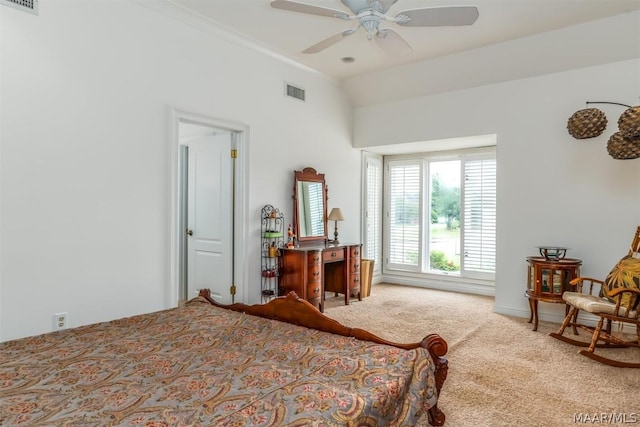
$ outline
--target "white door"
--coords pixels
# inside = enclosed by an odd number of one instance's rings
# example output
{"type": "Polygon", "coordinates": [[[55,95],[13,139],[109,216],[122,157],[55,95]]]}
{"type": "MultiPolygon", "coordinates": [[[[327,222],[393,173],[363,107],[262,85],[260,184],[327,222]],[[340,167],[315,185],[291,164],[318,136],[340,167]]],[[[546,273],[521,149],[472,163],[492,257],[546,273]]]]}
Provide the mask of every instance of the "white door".
{"type": "Polygon", "coordinates": [[[187,299],[193,298],[201,288],[210,288],[212,297],[218,302],[228,304],[232,302],[230,291],[232,283],[232,248],[233,228],[232,217],[233,213],[232,194],[233,183],[231,150],[232,146],[232,134],[227,132],[220,134],[212,134],[190,138],[186,144],[188,148],[187,217],[186,232],[187,246],[187,299]]]}

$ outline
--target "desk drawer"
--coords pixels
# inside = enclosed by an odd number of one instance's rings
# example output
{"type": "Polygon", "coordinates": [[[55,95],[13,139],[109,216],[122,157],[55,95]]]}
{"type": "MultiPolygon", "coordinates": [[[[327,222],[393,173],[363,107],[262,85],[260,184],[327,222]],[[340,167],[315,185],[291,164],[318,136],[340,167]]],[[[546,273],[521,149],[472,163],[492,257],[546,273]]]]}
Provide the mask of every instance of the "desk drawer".
{"type": "Polygon", "coordinates": [[[356,273],[350,275],[349,291],[351,296],[358,296],[360,293],[360,273],[356,273]]]}
{"type": "MultiPolygon", "coordinates": [[[[319,259],[317,265],[311,265],[311,259],[308,268],[308,279],[306,293],[306,297],[308,301],[318,308],[320,307],[321,301],[322,277],[322,266],[319,259]]],[[[319,254],[317,254],[318,259],[319,258],[319,254]]]]}
{"type": "Polygon", "coordinates": [[[321,265],[310,265],[308,268],[308,282],[310,283],[314,283],[318,284],[322,282],[322,276],[321,278],[322,270],[321,265]]]}
{"type": "Polygon", "coordinates": [[[358,257],[358,259],[352,259],[349,261],[350,267],[350,272],[351,274],[360,273],[361,267],[361,261],[358,257]]]}
{"type": "Polygon", "coordinates": [[[345,257],[344,248],[337,248],[333,249],[325,249],[323,252],[323,262],[326,263],[344,260],[345,257]]]}
{"type": "Polygon", "coordinates": [[[353,258],[360,258],[361,246],[359,245],[353,245],[355,246],[350,246],[349,251],[350,249],[350,257],[353,258]]]}
{"type": "Polygon", "coordinates": [[[321,280],[317,279],[319,280],[310,280],[308,284],[307,285],[307,297],[309,300],[312,299],[320,298],[321,294],[322,284],[321,280]]]}
{"type": "Polygon", "coordinates": [[[322,256],[320,251],[313,251],[308,253],[308,265],[311,266],[317,265],[321,265],[322,256]]]}

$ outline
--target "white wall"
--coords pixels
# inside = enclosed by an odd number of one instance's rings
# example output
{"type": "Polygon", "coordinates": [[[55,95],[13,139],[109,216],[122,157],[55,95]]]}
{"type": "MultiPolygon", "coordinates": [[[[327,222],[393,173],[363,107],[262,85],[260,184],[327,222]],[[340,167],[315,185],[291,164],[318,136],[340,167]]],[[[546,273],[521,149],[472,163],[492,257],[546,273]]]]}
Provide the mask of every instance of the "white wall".
{"type": "MultiPolygon", "coordinates": [[[[475,135],[497,134],[498,182],[498,243],[495,306],[497,312],[525,317],[529,315],[528,303],[523,294],[526,287],[526,257],[537,253],[536,246],[553,244],[569,247],[568,256],[583,259],[582,275],[604,278],[616,261],[625,254],[636,228],[640,223],[640,159],[623,161],[611,159],[606,150],[606,144],[610,135],[617,130],[617,119],[625,108],[609,105],[596,105],[607,114],[609,125],[603,136],[586,140],[574,140],[566,130],[567,119],[576,111],[585,107],[585,101],[609,101],[637,105],[640,92],[640,59],[632,60],[485,86],[449,93],[359,108],[354,113],[355,145],[359,147],[475,135]]],[[[540,318],[559,321],[562,307],[558,305],[540,304],[540,318]]]]}
{"type": "Polygon", "coordinates": [[[634,59],[640,56],[640,10],[607,18],[503,42],[446,56],[376,71],[347,79],[344,83],[345,90],[355,106],[362,106],[448,92],[545,74],[634,59]]]}
{"type": "MultiPolygon", "coordinates": [[[[588,100],[609,100],[637,105],[640,88],[640,62],[633,60],[555,74],[351,110],[341,88],[332,81],[190,25],[169,18],[139,2],[90,1],[41,2],[39,17],[0,6],[0,341],[50,331],[53,312],[68,311],[70,327],[159,309],[173,305],[165,299],[168,285],[170,217],[170,107],[250,126],[248,158],[248,216],[245,226],[251,247],[247,248],[248,292],[237,299],[259,302],[259,212],[264,203],[274,204],[292,218],[292,170],[310,166],[327,175],[330,207],[340,206],[348,219],[340,224],[341,241],[360,240],[360,154],[356,147],[494,133],[498,133],[499,191],[498,265],[496,311],[527,316],[528,310],[524,296],[526,256],[535,252],[535,246],[550,243],[571,246],[569,255],[584,259],[583,273],[601,278],[624,251],[640,218],[640,161],[614,161],[605,152],[607,136],[585,141],[572,140],[565,131],[566,119],[588,100]],[[302,103],[283,97],[283,81],[299,85],[307,90],[308,102],[302,103]]],[[[621,109],[602,105],[610,120],[609,136],[621,109]]],[[[554,315],[562,308],[541,305],[541,311],[554,315]]]]}
{"type": "Polygon", "coordinates": [[[40,3],[39,17],[0,6],[0,90],[3,108],[0,117],[0,221],[0,341],[51,331],[53,313],[68,311],[70,327],[165,308],[175,303],[165,299],[168,284],[170,217],[170,107],[249,125],[249,154],[248,240],[253,246],[247,250],[249,269],[249,294],[237,297],[248,302],[259,302],[259,211],[265,203],[275,204],[291,218],[293,171],[309,165],[327,174],[331,207],[340,206],[348,217],[340,230],[345,239],[359,239],[359,152],[351,147],[351,110],[342,91],[333,81],[253,51],[129,1],[70,1],[40,3]],[[283,97],[284,80],[300,85],[307,90],[308,102],[302,103],[283,97]]]}

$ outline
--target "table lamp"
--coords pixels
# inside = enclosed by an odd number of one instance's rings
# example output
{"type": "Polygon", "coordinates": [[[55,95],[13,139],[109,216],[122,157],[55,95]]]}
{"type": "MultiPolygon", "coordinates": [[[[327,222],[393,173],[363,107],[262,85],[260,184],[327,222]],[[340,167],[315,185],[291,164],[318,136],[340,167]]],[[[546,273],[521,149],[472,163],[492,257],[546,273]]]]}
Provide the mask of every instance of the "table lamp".
{"type": "Polygon", "coordinates": [[[332,208],[332,209],[328,217],[328,220],[335,221],[335,225],[334,238],[333,243],[335,244],[339,244],[338,235],[338,229],[337,222],[339,221],[343,221],[344,219],[343,215],[340,208],[332,208]]]}

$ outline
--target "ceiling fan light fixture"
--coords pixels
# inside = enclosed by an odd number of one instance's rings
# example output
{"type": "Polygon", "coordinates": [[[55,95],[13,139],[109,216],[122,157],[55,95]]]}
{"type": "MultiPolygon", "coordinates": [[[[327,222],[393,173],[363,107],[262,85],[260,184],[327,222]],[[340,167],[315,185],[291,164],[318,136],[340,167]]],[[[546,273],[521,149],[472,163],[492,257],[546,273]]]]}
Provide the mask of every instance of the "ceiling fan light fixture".
{"type": "Polygon", "coordinates": [[[360,18],[360,23],[367,33],[367,39],[372,41],[373,36],[377,34],[379,28],[380,22],[380,18],[374,15],[367,15],[360,18]]]}

